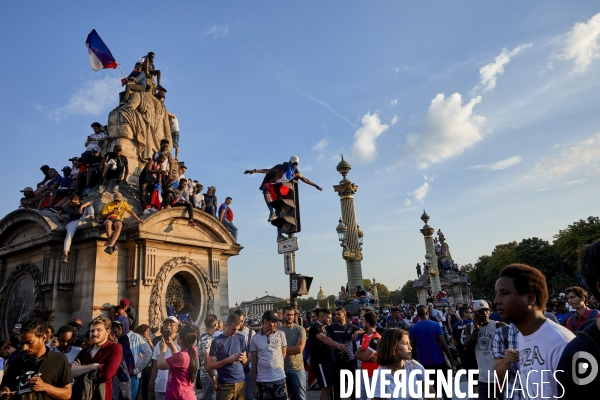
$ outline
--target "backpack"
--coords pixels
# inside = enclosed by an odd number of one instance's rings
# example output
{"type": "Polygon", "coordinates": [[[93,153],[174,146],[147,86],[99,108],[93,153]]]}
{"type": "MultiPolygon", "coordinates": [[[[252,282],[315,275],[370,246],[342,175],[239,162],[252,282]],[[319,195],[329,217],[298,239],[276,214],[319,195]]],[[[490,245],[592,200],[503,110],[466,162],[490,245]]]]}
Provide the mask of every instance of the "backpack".
{"type": "MultiPolygon", "coordinates": [[[[567,319],[570,319],[571,321],[571,325],[573,329],[573,332],[578,332],[577,327],[576,329],[576,324],[575,320],[576,314],[574,314],[567,319]]],[[[597,314],[598,314],[598,310],[594,309],[591,313],[589,319],[590,320],[594,319],[597,314]]]]}

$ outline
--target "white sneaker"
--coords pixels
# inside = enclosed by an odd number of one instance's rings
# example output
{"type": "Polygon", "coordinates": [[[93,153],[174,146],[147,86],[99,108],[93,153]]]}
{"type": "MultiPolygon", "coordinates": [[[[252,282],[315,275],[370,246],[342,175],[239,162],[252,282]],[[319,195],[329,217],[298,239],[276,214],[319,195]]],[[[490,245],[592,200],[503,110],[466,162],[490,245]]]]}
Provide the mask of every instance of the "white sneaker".
{"type": "Polygon", "coordinates": [[[147,215],[151,213],[150,209],[145,209],[143,212],[144,215],[147,215]]]}
{"type": "Polygon", "coordinates": [[[150,209],[150,213],[156,213],[158,210],[154,207],[153,207],[150,209]]]}
{"type": "Polygon", "coordinates": [[[270,222],[276,219],[277,218],[277,214],[275,213],[271,213],[268,219],[268,222],[270,222]]]}

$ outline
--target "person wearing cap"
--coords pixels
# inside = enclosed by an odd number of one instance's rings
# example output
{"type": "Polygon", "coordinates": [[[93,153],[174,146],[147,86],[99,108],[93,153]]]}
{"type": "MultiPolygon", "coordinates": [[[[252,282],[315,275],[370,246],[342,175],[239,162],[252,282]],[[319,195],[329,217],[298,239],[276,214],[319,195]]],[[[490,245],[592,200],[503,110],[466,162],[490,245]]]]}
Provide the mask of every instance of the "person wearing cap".
{"type": "Polygon", "coordinates": [[[493,390],[493,381],[489,381],[490,377],[493,377],[494,365],[494,358],[492,346],[496,329],[506,325],[506,323],[490,320],[490,308],[488,303],[484,300],[475,300],[473,303],[473,322],[465,327],[465,331],[466,339],[464,343],[464,349],[468,351],[472,348],[474,348],[479,371],[479,394],[480,398],[493,398],[490,389],[493,390]]]}
{"type": "Polygon", "coordinates": [[[141,226],[143,222],[134,212],[121,193],[115,192],[113,196],[113,201],[105,204],[100,217],[105,227],[107,236],[107,246],[105,250],[106,253],[111,254],[118,249],[115,245],[123,226],[124,214],[127,211],[141,226]]]}
{"type": "Polygon", "coordinates": [[[288,162],[280,163],[269,169],[256,169],[244,171],[244,174],[264,173],[265,175],[259,188],[263,193],[265,201],[270,213],[268,220],[269,223],[276,218],[276,215],[272,203],[277,197],[273,189],[272,185],[276,183],[288,182],[294,180],[300,180],[316,188],[317,190],[322,191],[321,187],[312,182],[301,174],[298,170],[299,161],[299,157],[295,156],[292,156],[288,162]]]}
{"type": "Polygon", "coordinates": [[[252,367],[254,386],[254,397],[259,399],[264,398],[283,400],[287,399],[286,385],[284,367],[284,359],[286,355],[287,344],[286,337],[283,331],[277,329],[277,323],[282,321],[274,310],[267,310],[262,317],[262,327],[258,334],[253,337],[250,344],[250,360],[252,367]]]}
{"type": "Polygon", "coordinates": [[[114,179],[117,186],[122,179],[126,179],[129,175],[128,166],[128,160],[126,156],[122,155],[122,146],[118,144],[114,146],[113,151],[106,154],[102,162],[102,185],[106,186],[108,179],[114,179]]]}
{"type": "Polygon", "coordinates": [[[133,71],[128,76],[126,81],[123,85],[127,86],[126,87],[125,91],[120,93],[120,101],[121,103],[129,101],[132,91],[140,92],[144,92],[146,89],[146,74],[142,71],[143,67],[142,63],[136,63],[133,71]]]}
{"type": "Polygon", "coordinates": [[[19,192],[23,193],[24,197],[20,199],[20,204],[19,208],[26,208],[33,209],[35,208],[37,203],[35,194],[34,193],[34,189],[30,187],[25,187],[24,189],[19,192]]]}
{"type": "Polygon", "coordinates": [[[86,149],[81,155],[84,164],[88,165],[91,157],[92,157],[94,148],[96,147],[100,148],[108,139],[108,135],[106,131],[105,132],[101,123],[95,122],[91,124],[94,133],[88,136],[85,145],[86,149]]]}
{"type": "Polygon", "coordinates": [[[245,398],[245,381],[244,366],[248,361],[247,353],[248,349],[244,336],[237,334],[240,324],[239,316],[235,314],[231,314],[227,319],[225,327],[221,335],[214,337],[211,344],[206,366],[207,371],[217,371],[217,383],[216,400],[240,400],[245,398]]]}
{"type": "Polygon", "coordinates": [[[75,194],[70,197],[70,203],[61,209],[56,215],[57,219],[64,224],[64,220],[61,215],[66,213],[69,217],[69,222],[65,227],[67,232],[66,235],[63,248],[63,254],[61,258],[61,263],[67,263],[72,239],[79,226],[89,220],[93,221],[94,217],[93,201],[89,201],[83,204],[80,203],[79,197],[75,194]]]}

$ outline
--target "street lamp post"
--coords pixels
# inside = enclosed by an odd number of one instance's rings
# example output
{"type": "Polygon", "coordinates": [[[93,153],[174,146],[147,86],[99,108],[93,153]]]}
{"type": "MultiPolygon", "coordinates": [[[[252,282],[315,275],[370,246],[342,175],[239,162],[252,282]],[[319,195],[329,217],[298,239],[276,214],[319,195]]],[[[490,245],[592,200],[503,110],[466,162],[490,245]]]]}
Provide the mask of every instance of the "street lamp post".
{"type": "Polygon", "coordinates": [[[432,293],[434,296],[441,291],[441,285],[439,277],[438,261],[433,240],[434,228],[428,225],[430,217],[425,211],[420,218],[425,224],[420,231],[423,234],[426,248],[426,259],[430,264],[429,269],[431,288],[432,293]]]}
{"type": "Polygon", "coordinates": [[[356,219],[354,203],[354,195],[359,187],[347,179],[347,175],[351,169],[351,165],[345,161],[342,154],[342,159],[336,168],[343,178],[338,185],[334,185],[334,190],[340,197],[342,216],[336,229],[343,251],[342,255],[346,263],[349,289],[353,290],[358,286],[362,286],[362,273],[361,262],[363,258],[362,251],[362,246],[364,233],[357,224],[356,219]]]}

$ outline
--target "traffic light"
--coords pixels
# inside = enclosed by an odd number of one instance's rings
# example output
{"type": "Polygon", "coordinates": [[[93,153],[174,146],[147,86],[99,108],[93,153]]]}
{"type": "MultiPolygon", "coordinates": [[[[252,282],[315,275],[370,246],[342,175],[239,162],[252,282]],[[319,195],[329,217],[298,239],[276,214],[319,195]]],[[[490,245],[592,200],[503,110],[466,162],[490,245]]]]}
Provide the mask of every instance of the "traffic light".
{"type": "Polygon", "coordinates": [[[292,274],[290,281],[291,286],[290,289],[292,296],[297,296],[308,295],[313,279],[313,277],[305,276],[297,274],[292,274]]]}
{"type": "Polygon", "coordinates": [[[298,191],[298,183],[295,181],[291,181],[274,184],[273,186],[277,199],[273,200],[272,205],[276,213],[276,218],[270,222],[271,224],[280,228],[282,233],[290,234],[299,232],[301,231],[299,202],[298,191]]]}

